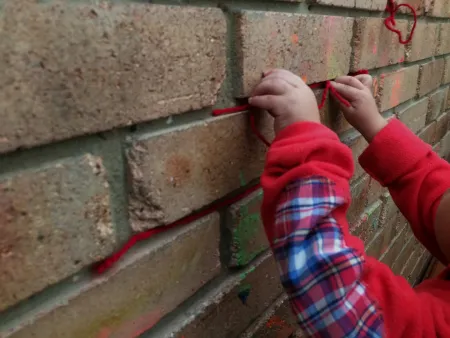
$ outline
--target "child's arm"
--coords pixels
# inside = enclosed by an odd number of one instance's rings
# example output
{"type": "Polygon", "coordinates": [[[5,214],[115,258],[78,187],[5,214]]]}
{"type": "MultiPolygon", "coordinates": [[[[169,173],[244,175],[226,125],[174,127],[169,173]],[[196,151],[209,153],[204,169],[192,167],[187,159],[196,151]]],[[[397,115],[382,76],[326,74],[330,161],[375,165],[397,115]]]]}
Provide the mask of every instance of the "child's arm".
{"type": "Polygon", "coordinates": [[[270,148],[264,173],[261,179],[264,191],[264,200],[262,210],[264,226],[280,269],[282,283],[288,295],[295,315],[301,327],[309,336],[326,337],[436,336],[433,314],[439,305],[427,295],[416,294],[403,277],[394,276],[387,266],[365,255],[362,241],[349,234],[345,213],[350,201],[349,186],[348,182],[353,172],[352,154],[349,148],[342,144],[333,132],[317,122],[319,116],[312,92],[297,76],[280,71],[275,71],[265,78],[255,91],[255,96],[250,101],[252,105],[269,110],[275,118],[277,137],[270,148]]]}
{"type": "Polygon", "coordinates": [[[366,98],[360,89],[354,87],[358,80],[350,77],[340,77],[334,85],[340,94],[352,103],[352,107],[340,106],[343,112],[353,126],[360,131],[370,144],[360,158],[360,163],[368,173],[383,185],[388,187],[393,198],[398,207],[408,220],[417,238],[426,246],[429,251],[443,263],[448,263],[450,256],[450,198],[441,199],[450,186],[450,165],[433,152],[431,147],[420,139],[398,120],[393,120],[388,125],[376,110],[366,104],[373,97],[366,98]],[[355,100],[363,101],[358,104],[355,100]]]}

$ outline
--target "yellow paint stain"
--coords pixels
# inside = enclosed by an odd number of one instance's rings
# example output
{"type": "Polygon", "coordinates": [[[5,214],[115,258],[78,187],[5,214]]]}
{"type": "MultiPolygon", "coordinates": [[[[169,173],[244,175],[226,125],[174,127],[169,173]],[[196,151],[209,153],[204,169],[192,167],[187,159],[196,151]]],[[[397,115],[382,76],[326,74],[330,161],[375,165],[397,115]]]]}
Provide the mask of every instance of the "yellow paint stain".
{"type": "Polygon", "coordinates": [[[296,45],[297,43],[298,45],[299,39],[299,38],[297,34],[292,34],[291,36],[291,40],[292,44],[296,45]]]}

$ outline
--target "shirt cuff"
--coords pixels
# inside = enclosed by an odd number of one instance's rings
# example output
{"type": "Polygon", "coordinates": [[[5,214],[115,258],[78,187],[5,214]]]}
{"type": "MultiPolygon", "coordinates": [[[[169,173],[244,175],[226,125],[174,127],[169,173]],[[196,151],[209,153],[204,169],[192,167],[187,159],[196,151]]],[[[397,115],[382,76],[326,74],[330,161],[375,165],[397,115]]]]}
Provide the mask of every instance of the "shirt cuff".
{"type": "Polygon", "coordinates": [[[367,148],[359,158],[359,162],[366,171],[383,185],[388,185],[403,175],[413,166],[429,152],[432,150],[430,146],[421,140],[397,119],[392,119],[374,138],[367,148]]]}

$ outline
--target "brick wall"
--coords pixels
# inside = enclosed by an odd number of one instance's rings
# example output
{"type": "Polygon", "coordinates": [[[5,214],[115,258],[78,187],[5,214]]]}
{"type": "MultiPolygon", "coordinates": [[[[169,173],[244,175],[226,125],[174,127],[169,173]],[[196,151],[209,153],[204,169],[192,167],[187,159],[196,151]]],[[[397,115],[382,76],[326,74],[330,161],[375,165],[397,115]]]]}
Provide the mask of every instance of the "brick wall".
{"type": "MultiPolygon", "coordinates": [[[[420,15],[414,42],[404,46],[382,25],[386,0],[249,1],[185,0],[160,0],[161,4],[127,1],[3,0],[0,4],[0,337],[177,337],[279,337],[300,336],[279,282],[277,269],[271,256],[258,213],[263,193],[259,191],[185,226],[170,230],[137,245],[111,270],[100,276],[91,273],[92,265],[118,249],[135,232],[166,225],[226,197],[233,196],[256,183],[263,167],[265,148],[250,132],[246,113],[212,119],[210,108],[232,106],[248,95],[263,70],[281,66],[304,76],[310,84],[367,67],[376,80],[375,93],[379,109],[386,118],[396,116],[445,158],[450,152],[448,123],[450,108],[450,0],[409,0],[420,15]]],[[[354,201],[348,213],[353,233],[364,239],[368,254],[377,257],[413,284],[419,282],[430,256],[417,241],[386,190],[356,166],[351,188],[354,201]]],[[[353,152],[355,161],[367,144],[363,138],[346,122],[331,101],[322,111],[323,122],[338,133],[353,152]]],[[[272,137],[270,117],[264,116],[257,123],[267,137],[272,137]]],[[[411,27],[411,15],[402,13],[396,23],[404,31],[411,27]]]]}

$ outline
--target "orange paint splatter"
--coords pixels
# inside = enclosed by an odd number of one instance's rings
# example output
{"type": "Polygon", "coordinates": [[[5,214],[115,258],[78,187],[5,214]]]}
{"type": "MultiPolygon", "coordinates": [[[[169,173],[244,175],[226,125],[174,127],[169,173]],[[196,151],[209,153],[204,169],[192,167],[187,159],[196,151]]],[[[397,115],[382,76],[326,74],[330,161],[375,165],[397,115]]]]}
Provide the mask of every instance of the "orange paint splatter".
{"type": "Polygon", "coordinates": [[[292,44],[298,44],[299,40],[299,38],[297,34],[292,34],[291,36],[291,40],[292,44]]]}
{"type": "Polygon", "coordinates": [[[302,78],[301,79],[306,83],[307,83],[307,77],[308,76],[304,75],[300,77],[302,78]]]}
{"type": "Polygon", "coordinates": [[[277,327],[282,327],[286,324],[285,321],[278,316],[277,315],[273,315],[267,322],[266,325],[268,328],[277,327]]]}

